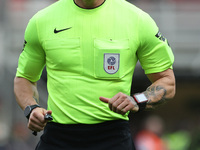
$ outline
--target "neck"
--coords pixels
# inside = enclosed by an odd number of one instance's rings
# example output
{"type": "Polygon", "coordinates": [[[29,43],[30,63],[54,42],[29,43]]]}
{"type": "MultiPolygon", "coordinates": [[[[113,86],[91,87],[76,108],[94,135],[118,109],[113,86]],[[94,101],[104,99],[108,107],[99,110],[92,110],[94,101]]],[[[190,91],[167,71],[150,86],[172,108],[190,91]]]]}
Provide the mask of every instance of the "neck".
{"type": "Polygon", "coordinates": [[[102,5],[105,0],[74,0],[74,1],[78,6],[82,8],[89,9],[95,8],[101,5],[101,3],[102,5]]]}

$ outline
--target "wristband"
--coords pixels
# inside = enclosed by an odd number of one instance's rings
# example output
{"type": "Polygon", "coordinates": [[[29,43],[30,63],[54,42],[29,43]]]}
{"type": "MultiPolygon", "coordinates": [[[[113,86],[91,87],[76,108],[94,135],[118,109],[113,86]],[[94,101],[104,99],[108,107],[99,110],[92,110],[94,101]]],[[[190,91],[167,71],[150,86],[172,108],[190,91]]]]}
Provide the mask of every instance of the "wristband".
{"type": "Polygon", "coordinates": [[[24,113],[25,116],[28,120],[33,109],[37,108],[38,107],[42,107],[40,105],[36,104],[34,105],[29,105],[25,108],[24,113]]]}
{"type": "Polygon", "coordinates": [[[138,113],[139,112],[143,111],[146,107],[147,101],[148,103],[148,100],[144,93],[137,93],[139,94],[134,94],[133,97],[139,107],[138,113]]]}

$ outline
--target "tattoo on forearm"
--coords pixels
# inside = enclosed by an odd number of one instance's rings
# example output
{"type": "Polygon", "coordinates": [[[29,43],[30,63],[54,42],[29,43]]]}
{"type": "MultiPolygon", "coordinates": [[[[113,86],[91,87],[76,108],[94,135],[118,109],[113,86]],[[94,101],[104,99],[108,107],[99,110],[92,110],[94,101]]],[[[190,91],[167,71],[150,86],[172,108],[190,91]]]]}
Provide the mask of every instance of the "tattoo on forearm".
{"type": "Polygon", "coordinates": [[[160,86],[150,86],[150,88],[149,86],[145,92],[145,94],[149,101],[147,102],[152,105],[157,105],[162,103],[165,102],[166,98],[165,98],[167,91],[164,87],[160,86]]]}
{"type": "Polygon", "coordinates": [[[33,96],[33,97],[38,104],[39,102],[37,98],[33,96]]]}
{"type": "Polygon", "coordinates": [[[127,97],[132,103],[135,107],[139,107],[138,106],[133,97],[127,95],[127,97]]]}
{"type": "MultiPolygon", "coordinates": [[[[132,96],[128,96],[127,94],[127,97],[131,102],[134,106],[134,109],[138,109],[139,111],[139,106],[138,105],[132,96]]],[[[134,111],[136,110],[132,110],[130,111],[134,111]]]]}

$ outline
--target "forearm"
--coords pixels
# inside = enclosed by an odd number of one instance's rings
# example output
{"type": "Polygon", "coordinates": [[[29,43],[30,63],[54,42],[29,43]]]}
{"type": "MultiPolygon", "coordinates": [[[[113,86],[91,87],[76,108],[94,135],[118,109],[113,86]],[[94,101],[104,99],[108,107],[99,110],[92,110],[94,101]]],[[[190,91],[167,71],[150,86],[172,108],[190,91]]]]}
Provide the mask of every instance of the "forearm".
{"type": "Polygon", "coordinates": [[[159,105],[164,103],[168,100],[172,99],[174,97],[175,93],[175,80],[174,76],[167,76],[162,78],[161,78],[152,83],[152,85],[148,87],[146,91],[144,92],[147,98],[148,98],[148,102],[146,108],[147,109],[152,109],[159,105]]]}
{"type": "Polygon", "coordinates": [[[147,89],[147,90],[143,92],[146,96],[146,99],[143,95],[141,100],[140,100],[135,97],[136,95],[133,97],[127,95],[121,92],[118,93],[111,98],[101,97],[98,98],[104,103],[108,103],[109,105],[110,110],[123,115],[127,113],[128,111],[137,112],[143,110],[143,108],[147,109],[151,109],[156,107],[158,105],[163,103],[167,100],[173,98],[175,94],[175,79],[174,74],[172,69],[168,69],[162,72],[149,74],[147,75],[149,79],[152,83],[147,89]],[[146,105],[140,105],[145,103],[144,102],[146,102],[147,97],[148,101],[146,105]]]}
{"type": "Polygon", "coordinates": [[[33,105],[39,103],[35,100],[39,100],[39,97],[36,85],[36,83],[33,83],[26,79],[25,78],[15,77],[14,82],[14,92],[16,99],[17,102],[22,109],[23,111],[27,105],[33,105]]]}

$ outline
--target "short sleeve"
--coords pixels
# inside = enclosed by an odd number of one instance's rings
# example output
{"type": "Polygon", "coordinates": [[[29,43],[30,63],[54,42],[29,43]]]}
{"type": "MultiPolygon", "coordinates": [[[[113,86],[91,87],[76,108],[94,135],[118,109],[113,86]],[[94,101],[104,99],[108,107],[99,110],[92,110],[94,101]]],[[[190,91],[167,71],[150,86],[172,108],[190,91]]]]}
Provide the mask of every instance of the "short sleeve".
{"type": "Polygon", "coordinates": [[[158,28],[155,22],[154,21],[147,13],[143,12],[140,17],[138,34],[140,45],[138,50],[137,51],[137,55],[141,65],[145,72],[145,74],[149,74],[154,73],[161,72],[170,68],[172,69],[172,67],[174,60],[174,56],[172,50],[169,45],[167,39],[160,33],[158,28]]]}
{"type": "Polygon", "coordinates": [[[40,43],[38,34],[37,29],[36,21],[34,17],[29,21],[25,33],[25,37],[24,48],[22,52],[19,57],[18,64],[18,66],[16,76],[25,78],[33,82],[35,82],[39,80],[41,76],[45,63],[45,54],[43,49],[40,43]]]}

